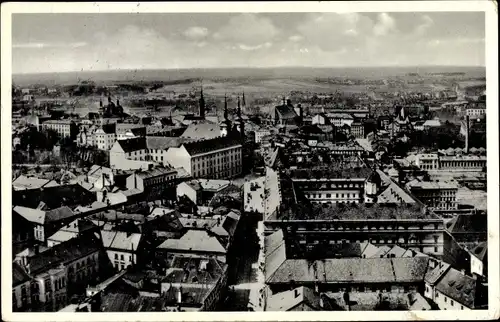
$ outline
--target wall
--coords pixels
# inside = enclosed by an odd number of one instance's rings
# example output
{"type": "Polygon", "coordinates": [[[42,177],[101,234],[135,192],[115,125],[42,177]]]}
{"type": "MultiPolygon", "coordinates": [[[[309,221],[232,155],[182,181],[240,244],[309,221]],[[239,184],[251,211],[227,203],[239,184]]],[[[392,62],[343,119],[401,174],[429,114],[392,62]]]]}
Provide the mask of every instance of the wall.
{"type": "Polygon", "coordinates": [[[113,267],[119,271],[123,269],[125,269],[130,265],[131,265],[135,262],[137,262],[137,255],[132,253],[131,251],[123,251],[111,250],[107,250],[107,254],[110,261],[113,267]],[[123,255],[123,259],[122,261],[122,257],[123,255]]]}
{"type": "Polygon", "coordinates": [[[186,196],[196,204],[198,204],[197,195],[197,191],[195,190],[190,186],[186,183],[184,182],[177,185],[176,191],[177,199],[182,196],[184,195],[186,196]]]}
{"type": "Polygon", "coordinates": [[[434,302],[438,305],[441,310],[469,310],[471,309],[459,303],[438,291],[439,290],[435,290],[435,295],[434,302]]]}

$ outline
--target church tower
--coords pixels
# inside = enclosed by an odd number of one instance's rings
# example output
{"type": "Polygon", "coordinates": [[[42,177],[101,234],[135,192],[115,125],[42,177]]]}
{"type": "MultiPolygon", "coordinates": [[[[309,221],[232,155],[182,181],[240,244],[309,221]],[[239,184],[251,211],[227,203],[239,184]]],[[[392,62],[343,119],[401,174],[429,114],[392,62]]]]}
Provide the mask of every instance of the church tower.
{"type": "Polygon", "coordinates": [[[205,119],[205,103],[203,91],[203,87],[201,87],[201,96],[199,100],[199,115],[201,119],[205,119]]]}
{"type": "Polygon", "coordinates": [[[238,95],[237,108],[237,116],[235,121],[235,125],[234,127],[237,132],[239,132],[241,138],[245,137],[244,136],[244,122],[242,117],[240,97],[238,95]]]}
{"type": "Polygon", "coordinates": [[[228,117],[227,97],[225,94],[224,101],[224,110],[223,119],[220,123],[220,133],[222,137],[226,137],[231,129],[231,122],[228,117]]]}

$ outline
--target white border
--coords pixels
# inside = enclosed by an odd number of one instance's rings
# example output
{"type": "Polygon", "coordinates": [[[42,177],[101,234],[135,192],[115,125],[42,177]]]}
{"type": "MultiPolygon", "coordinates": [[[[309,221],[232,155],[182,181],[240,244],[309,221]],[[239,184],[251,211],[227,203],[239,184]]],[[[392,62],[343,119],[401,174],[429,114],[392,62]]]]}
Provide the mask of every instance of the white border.
{"type": "Polygon", "coordinates": [[[1,120],[2,156],[1,160],[2,180],[2,272],[2,319],[8,321],[86,321],[90,320],[109,321],[139,320],[154,321],[170,320],[187,321],[212,320],[223,321],[242,320],[288,320],[292,321],[313,320],[364,320],[383,321],[387,320],[448,319],[466,319],[470,320],[491,319],[498,319],[500,315],[499,278],[499,236],[498,197],[499,193],[498,144],[498,31],[497,3],[491,1],[370,1],[312,2],[248,2],[148,3],[143,2],[127,3],[1,3],[1,99],[1,120]],[[489,311],[431,311],[409,312],[297,312],[290,313],[278,312],[180,313],[176,312],[162,313],[31,313],[12,313],[11,238],[11,152],[11,83],[12,79],[11,62],[11,13],[92,13],[203,12],[403,12],[405,11],[448,11],[484,11],[486,16],[486,30],[487,120],[488,140],[487,144],[488,158],[488,209],[489,311]]]}

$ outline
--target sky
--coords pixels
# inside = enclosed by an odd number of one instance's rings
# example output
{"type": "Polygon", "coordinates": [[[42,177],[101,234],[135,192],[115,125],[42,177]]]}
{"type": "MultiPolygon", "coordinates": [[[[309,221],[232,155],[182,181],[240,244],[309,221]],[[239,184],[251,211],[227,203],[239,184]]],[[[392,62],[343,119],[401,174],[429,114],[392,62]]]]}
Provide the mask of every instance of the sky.
{"type": "Polygon", "coordinates": [[[483,12],[411,12],[381,13],[207,13],[167,14],[163,13],[37,14],[13,14],[12,37],[13,74],[28,73],[130,69],[222,68],[229,67],[294,67],[299,66],[320,67],[417,66],[441,65],[466,66],[485,66],[485,17],[483,12]]]}

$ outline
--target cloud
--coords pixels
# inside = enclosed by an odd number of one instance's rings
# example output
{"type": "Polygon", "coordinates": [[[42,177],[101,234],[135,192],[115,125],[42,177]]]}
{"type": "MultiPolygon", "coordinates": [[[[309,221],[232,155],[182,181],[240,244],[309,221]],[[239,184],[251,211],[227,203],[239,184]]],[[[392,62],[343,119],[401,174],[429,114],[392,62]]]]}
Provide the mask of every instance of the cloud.
{"type": "Polygon", "coordinates": [[[427,15],[423,15],[421,18],[421,23],[416,27],[415,32],[417,35],[421,35],[425,34],[427,30],[433,26],[434,22],[432,18],[427,15]]]}
{"type": "Polygon", "coordinates": [[[294,36],[290,36],[288,39],[293,42],[298,42],[302,40],[303,40],[303,36],[299,35],[292,35],[294,36]]]}
{"type": "Polygon", "coordinates": [[[396,28],[396,22],[394,18],[388,14],[386,13],[380,13],[377,18],[378,20],[375,26],[374,27],[373,31],[376,36],[384,36],[388,34],[390,32],[395,30],[396,28]]]}
{"type": "Polygon", "coordinates": [[[209,32],[207,28],[203,27],[196,26],[192,26],[185,30],[183,33],[184,36],[190,39],[197,40],[205,38],[208,34],[209,32]]]}
{"type": "Polygon", "coordinates": [[[243,50],[250,51],[252,51],[264,48],[269,48],[273,45],[272,44],[271,42],[265,42],[267,43],[257,45],[255,46],[250,46],[243,44],[239,44],[238,47],[239,48],[243,50]]]}
{"type": "Polygon", "coordinates": [[[243,44],[250,47],[272,42],[276,36],[281,32],[278,29],[273,23],[271,19],[252,13],[244,13],[237,16],[234,16],[230,18],[227,24],[222,27],[214,34],[214,38],[221,41],[236,44],[243,44]]]}
{"type": "Polygon", "coordinates": [[[356,13],[312,13],[307,15],[303,22],[298,24],[297,29],[298,33],[303,37],[305,41],[312,45],[316,45],[325,50],[335,50],[340,46],[354,47],[359,45],[363,41],[363,36],[369,34],[373,27],[373,21],[369,18],[363,15],[356,13]]]}
{"type": "Polygon", "coordinates": [[[87,46],[87,42],[75,42],[73,43],[24,43],[14,44],[13,43],[12,48],[23,49],[32,49],[53,48],[77,48],[87,46]]]}

